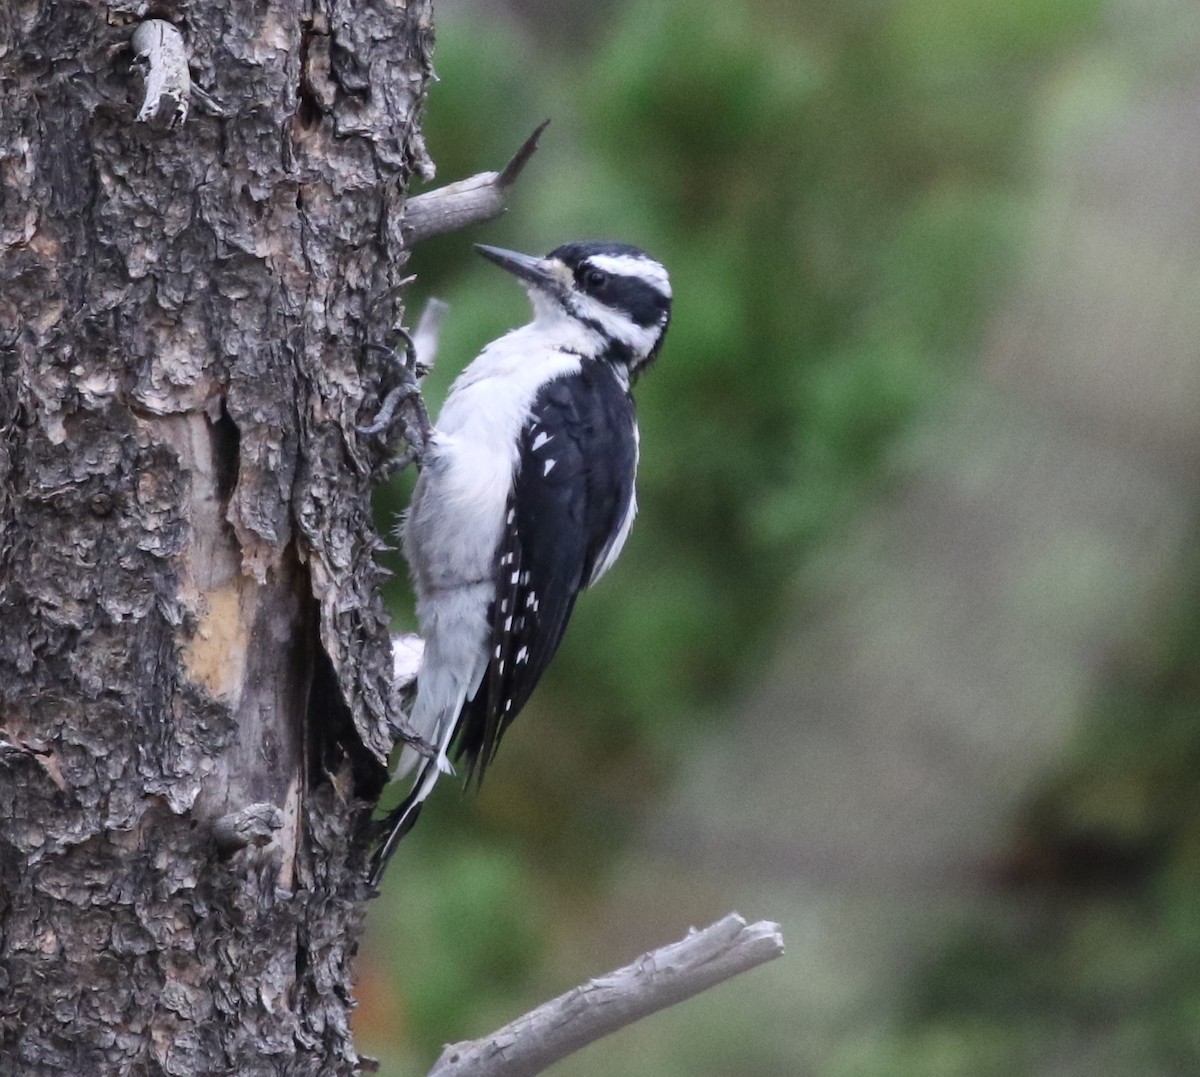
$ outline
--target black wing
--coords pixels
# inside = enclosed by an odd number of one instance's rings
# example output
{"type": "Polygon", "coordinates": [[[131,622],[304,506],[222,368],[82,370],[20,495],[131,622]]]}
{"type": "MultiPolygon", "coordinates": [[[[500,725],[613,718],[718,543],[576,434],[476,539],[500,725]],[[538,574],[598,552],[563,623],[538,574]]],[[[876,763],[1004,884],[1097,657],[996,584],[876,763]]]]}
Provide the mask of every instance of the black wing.
{"type": "Polygon", "coordinates": [[[496,558],[496,598],[491,609],[490,661],[477,695],[463,709],[457,734],[457,758],[468,763],[468,779],[477,772],[480,781],[507,727],[523,707],[558,648],[578,594],[592,578],[594,569],[625,521],[633,496],[637,456],[633,399],[606,362],[585,360],[579,372],[553,380],[540,390],[521,438],[519,469],[507,507],[506,525],[496,558]]]}

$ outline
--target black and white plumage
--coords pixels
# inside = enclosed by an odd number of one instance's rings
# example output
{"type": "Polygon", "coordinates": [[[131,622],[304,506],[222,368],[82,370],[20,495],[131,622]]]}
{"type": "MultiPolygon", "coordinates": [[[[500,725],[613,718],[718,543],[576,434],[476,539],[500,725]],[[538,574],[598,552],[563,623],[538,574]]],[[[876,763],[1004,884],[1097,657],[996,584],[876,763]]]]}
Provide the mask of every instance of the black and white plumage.
{"type": "Polygon", "coordinates": [[[630,385],[659,352],[670,318],[671,288],[665,268],[636,248],[612,242],[565,244],[541,259],[480,245],[479,252],[523,281],[534,307],[534,321],[490,343],[456,380],[431,436],[404,529],[404,548],[416,590],[417,610],[424,647],[410,723],[415,734],[437,749],[436,759],[425,759],[409,746],[401,754],[396,777],[417,771],[410,794],[386,821],[386,835],[375,853],[371,878],[377,882],[396,843],[410,828],[452,753],[480,780],[506,730],[524,706],[561,642],[578,594],[613,566],[637,512],[634,485],[638,456],[638,433],[630,385]]]}

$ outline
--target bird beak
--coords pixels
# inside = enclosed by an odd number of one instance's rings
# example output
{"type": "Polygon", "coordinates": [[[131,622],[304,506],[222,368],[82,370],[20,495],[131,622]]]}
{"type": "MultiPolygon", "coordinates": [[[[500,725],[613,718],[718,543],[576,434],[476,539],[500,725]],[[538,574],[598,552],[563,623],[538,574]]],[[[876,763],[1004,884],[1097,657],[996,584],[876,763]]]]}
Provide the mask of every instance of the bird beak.
{"type": "Polygon", "coordinates": [[[562,278],[564,267],[556,260],[535,257],[483,244],[475,244],[476,250],[485,258],[511,273],[530,286],[546,292],[556,292],[562,289],[564,282],[562,278]]]}

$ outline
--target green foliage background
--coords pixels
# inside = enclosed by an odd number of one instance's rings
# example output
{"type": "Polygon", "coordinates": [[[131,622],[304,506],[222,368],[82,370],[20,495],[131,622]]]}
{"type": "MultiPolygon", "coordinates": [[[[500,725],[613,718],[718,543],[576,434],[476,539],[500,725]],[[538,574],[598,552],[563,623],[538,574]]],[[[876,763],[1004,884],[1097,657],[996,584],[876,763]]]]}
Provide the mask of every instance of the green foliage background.
{"type": "MultiPolygon", "coordinates": [[[[527,22],[448,5],[438,14],[437,83],[427,106],[426,136],[444,182],[500,165],[544,115],[553,121],[500,223],[426,243],[415,254],[413,300],[435,294],[452,302],[428,396],[436,404],[468,356],[527,314],[523,294],[469,252],[475,240],[541,253],[570,238],[607,237],[638,243],[669,265],[678,299],[663,358],[637,387],[643,439],[639,521],[618,569],[581,603],[552,672],[512,733],[478,800],[442,788],[394,864],[374,916],[376,939],[367,958],[387,969],[380,947],[395,942],[395,968],[365,989],[363,1033],[390,1073],[418,1072],[442,1042],[479,1034],[552,992],[539,983],[554,945],[603,900],[614,857],[700,729],[720,721],[733,692],[754,675],[787,605],[803,600],[806,556],[838,535],[866,496],[887,479],[888,449],[915,417],[961,379],[1026,234],[1037,104],[1095,30],[1099,0],[1011,0],[1002,4],[928,0],[720,3],[629,0],[585,13],[582,4],[542,7],[527,22]]],[[[1197,790],[1197,628],[1192,598],[1113,686],[1058,779],[1036,797],[1014,844],[1037,851],[1032,919],[968,924],[915,986],[909,1023],[840,1056],[824,1071],[844,1076],[1025,1073],[1066,1022],[1079,1029],[1121,1012],[1113,1073],[1200,1073],[1195,1016],[1200,1013],[1197,790]],[[1111,878],[1063,878],[1059,868],[1084,839],[1111,859],[1111,878]]],[[[714,1061],[706,1073],[778,1072],[768,1047],[748,1048],[742,1064],[714,1061]]],[[[411,475],[380,500],[381,521],[392,519],[406,501],[411,475]]],[[[395,619],[411,623],[411,602],[396,558],[395,619]]]]}

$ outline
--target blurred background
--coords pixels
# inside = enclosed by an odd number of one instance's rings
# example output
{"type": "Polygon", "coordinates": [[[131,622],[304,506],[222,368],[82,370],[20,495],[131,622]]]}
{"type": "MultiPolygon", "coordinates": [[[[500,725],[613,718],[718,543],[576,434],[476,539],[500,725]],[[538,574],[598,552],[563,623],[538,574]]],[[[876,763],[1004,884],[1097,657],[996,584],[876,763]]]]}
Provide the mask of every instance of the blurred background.
{"type": "MultiPolygon", "coordinates": [[[[552,1071],[565,1077],[888,1077],[1200,1074],[1200,7],[1191,0],[697,0],[441,1],[426,134],[443,183],[502,165],[541,118],[553,119],[501,222],[423,244],[413,257],[412,315],[431,294],[451,303],[428,396],[438,406],[451,379],[485,342],[527,317],[522,291],[470,251],[477,240],[541,254],[567,239],[602,237],[637,243],[670,266],[677,302],[662,360],[637,386],[643,438],[639,519],[619,566],[579,606],[556,664],[508,737],[478,798],[444,781],[391,867],[360,955],[359,1040],[387,1077],[426,1073],[443,1042],[483,1035],[540,1002],[732,910],[782,923],[788,956],[591,1047],[552,1071]]],[[[412,486],[407,475],[379,500],[380,525],[389,531],[412,486]]],[[[402,560],[394,554],[396,625],[413,626],[402,560]]]]}

